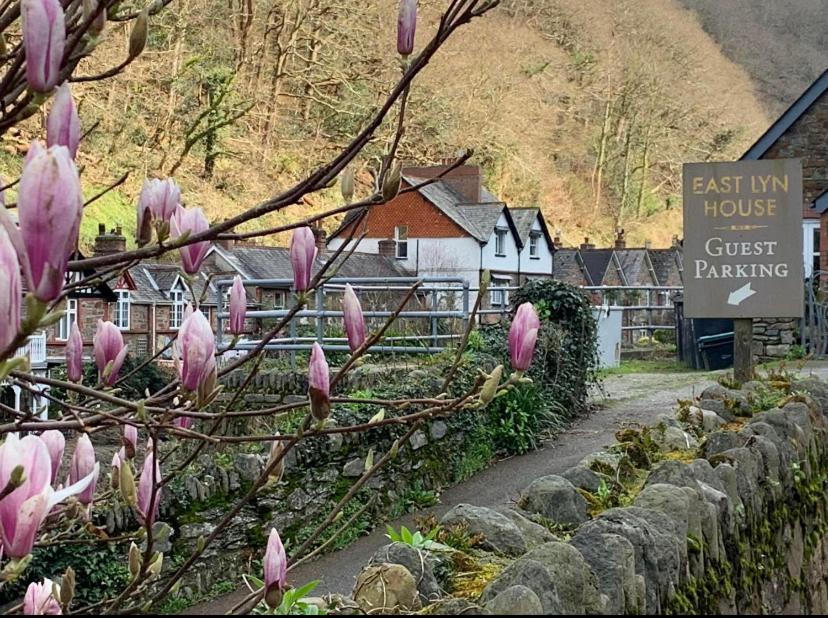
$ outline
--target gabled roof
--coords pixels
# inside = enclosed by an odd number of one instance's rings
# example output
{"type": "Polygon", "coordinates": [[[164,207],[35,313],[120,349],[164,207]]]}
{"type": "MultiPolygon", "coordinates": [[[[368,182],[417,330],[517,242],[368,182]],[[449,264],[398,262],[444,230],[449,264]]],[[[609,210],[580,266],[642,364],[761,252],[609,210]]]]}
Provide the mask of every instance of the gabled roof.
{"type": "Polygon", "coordinates": [[[549,232],[544,218],[539,208],[535,207],[511,207],[509,210],[515,223],[522,244],[526,246],[535,220],[539,221],[541,230],[551,250],[555,251],[554,242],[549,232]]]}
{"type": "Polygon", "coordinates": [[[740,159],[749,160],[761,159],[776,142],[828,89],[828,70],[826,70],[804,92],[770,127],[748,150],[740,159]]]}
{"type": "Polygon", "coordinates": [[[651,280],[656,279],[653,283],[658,284],[653,265],[648,254],[648,250],[644,248],[631,248],[629,249],[616,249],[615,252],[623,275],[629,285],[644,285],[643,281],[647,276],[651,280]]]}
{"type": "Polygon", "coordinates": [[[583,264],[593,285],[601,285],[606,273],[608,267],[613,258],[614,249],[587,249],[579,252],[583,264]]]}
{"type": "MultiPolygon", "coordinates": [[[[139,304],[172,304],[169,293],[174,287],[178,287],[181,280],[180,270],[177,265],[166,263],[145,262],[132,268],[129,272],[135,284],[135,288],[131,293],[132,302],[139,304]]],[[[198,275],[193,278],[192,285],[196,297],[200,299],[203,305],[217,305],[217,291],[210,278],[210,274],[204,266],[198,275]]],[[[189,298],[189,293],[185,295],[189,298]]]]}
{"type": "Polygon", "coordinates": [[[659,285],[666,285],[669,279],[670,271],[674,268],[678,270],[680,277],[683,278],[682,267],[680,259],[680,250],[676,248],[668,248],[664,249],[650,249],[649,254],[656,276],[659,285]]]}
{"type": "Polygon", "coordinates": [[[828,189],[827,189],[817,197],[814,201],[813,206],[820,215],[828,211],[828,189]]]}
{"type": "Polygon", "coordinates": [[[576,286],[580,286],[585,284],[594,285],[590,277],[584,266],[578,249],[560,249],[554,252],[552,278],[576,286]]]}

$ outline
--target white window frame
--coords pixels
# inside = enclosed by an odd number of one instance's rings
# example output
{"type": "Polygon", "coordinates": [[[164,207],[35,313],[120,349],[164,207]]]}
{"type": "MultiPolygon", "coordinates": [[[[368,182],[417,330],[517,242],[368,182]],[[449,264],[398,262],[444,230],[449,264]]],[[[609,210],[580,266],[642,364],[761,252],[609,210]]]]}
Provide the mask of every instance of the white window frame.
{"type": "Polygon", "coordinates": [[[274,310],[284,310],[286,307],[286,291],[282,290],[275,290],[274,295],[273,302],[273,306],[274,310]]]}
{"type": "Polygon", "coordinates": [[[395,226],[394,234],[395,246],[395,259],[404,260],[408,259],[408,225],[402,225],[400,226],[395,226]],[[404,247],[404,253],[400,251],[404,247]]]}
{"type": "Polygon", "coordinates": [[[121,330],[130,330],[131,299],[131,293],[129,289],[121,288],[114,291],[118,298],[115,304],[115,313],[113,323],[121,330]]]}
{"type": "Polygon", "coordinates": [[[506,237],[508,230],[504,228],[495,228],[495,257],[506,257],[505,247],[506,241],[506,237]]]}
{"type": "Polygon", "coordinates": [[[57,340],[64,341],[68,340],[71,330],[72,324],[77,323],[78,311],[78,306],[77,299],[72,298],[68,298],[65,311],[58,323],[56,338],[57,340]]]}
{"type": "Polygon", "coordinates": [[[506,279],[501,279],[493,277],[491,281],[490,294],[490,303],[492,307],[504,307],[508,306],[509,300],[509,291],[501,288],[509,287],[510,280],[506,279]]]}
{"type": "Polygon", "coordinates": [[[535,232],[530,232],[529,239],[529,255],[531,259],[540,259],[539,251],[540,245],[540,234],[535,232]]]}
{"type": "Polygon", "coordinates": [[[169,291],[169,297],[172,303],[170,318],[170,328],[176,330],[180,327],[183,320],[184,313],[186,306],[185,292],[180,282],[169,291]]]}
{"type": "Polygon", "coordinates": [[[818,247],[815,248],[815,236],[819,235],[820,231],[820,220],[815,219],[813,220],[803,220],[803,255],[805,278],[813,276],[814,257],[819,264],[820,251],[818,247]]]}

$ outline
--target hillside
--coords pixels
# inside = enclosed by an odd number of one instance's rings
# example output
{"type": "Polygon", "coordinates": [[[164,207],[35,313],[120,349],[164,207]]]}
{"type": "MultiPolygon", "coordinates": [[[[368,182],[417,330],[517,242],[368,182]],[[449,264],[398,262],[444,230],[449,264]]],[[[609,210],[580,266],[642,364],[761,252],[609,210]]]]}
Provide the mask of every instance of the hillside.
{"type": "MultiPolygon", "coordinates": [[[[661,246],[680,230],[680,166],[683,161],[737,157],[764,128],[769,120],[746,73],[729,59],[703,30],[696,16],[673,0],[505,0],[494,13],[462,30],[437,57],[411,92],[409,128],[401,146],[405,159],[430,163],[463,148],[474,148],[492,189],[515,205],[540,204],[552,226],[572,245],[588,235],[599,242],[610,240],[617,225],[625,227],[632,243],[648,239],[661,246]]],[[[107,82],[75,85],[85,128],[100,123],[82,148],[81,161],[90,195],[128,171],[131,176],[118,192],[91,206],[84,232],[86,243],[100,221],[134,230],[132,207],[144,176],[175,172],[188,204],[202,206],[213,219],[225,218],[287,186],[312,166],[327,158],[354,133],[400,71],[393,51],[396,2],[289,0],[276,4],[260,1],[175,0],[166,11],[152,19],[147,51],[121,75],[107,82]],[[186,137],[196,138],[187,150],[186,137]]],[[[81,64],[90,75],[118,64],[125,54],[127,34],[119,24],[108,25],[96,57],[81,64]]],[[[7,139],[0,165],[3,176],[16,175],[20,152],[38,126],[33,122],[15,139],[7,139]]],[[[392,128],[389,124],[359,159],[363,193],[392,128]]],[[[420,45],[434,26],[442,1],[421,0],[420,45]]],[[[336,203],[334,188],[299,210],[274,214],[268,224],[336,203]]]]}

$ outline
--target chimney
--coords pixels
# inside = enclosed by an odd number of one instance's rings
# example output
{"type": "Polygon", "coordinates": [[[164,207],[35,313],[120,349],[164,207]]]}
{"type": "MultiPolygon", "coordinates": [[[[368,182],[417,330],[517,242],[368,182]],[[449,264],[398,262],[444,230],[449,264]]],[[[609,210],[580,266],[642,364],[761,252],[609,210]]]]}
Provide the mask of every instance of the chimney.
{"type": "Polygon", "coordinates": [[[317,227],[311,227],[315,238],[315,242],[319,255],[322,255],[326,251],[327,247],[327,235],[324,229],[317,227]]]}
{"type": "Polygon", "coordinates": [[[645,240],[644,244],[644,248],[647,250],[653,249],[652,248],[652,242],[649,240],[645,240]]]}
{"type": "Polygon", "coordinates": [[[378,246],[378,252],[380,256],[389,257],[393,258],[396,257],[396,242],[392,239],[384,239],[379,241],[378,246]]]}
{"type": "Polygon", "coordinates": [[[622,228],[617,228],[617,233],[615,241],[614,248],[618,250],[626,249],[625,233],[622,228]]]}
{"type": "Polygon", "coordinates": [[[595,245],[590,243],[589,241],[589,237],[585,237],[584,239],[584,243],[581,244],[580,247],[581,250],[590,250],[595,249],[595,245]]]}
{"type": "Polygon", "coordinates": [[[680,248],[680,243],[678,235],[673,235],[672,238],[671,246],[675,249],[680,248]]]}
{"type": "Polygon", "coordinates": [[[121,253],[126,251],[126,239],[122,232],[120,224],[107,234],[105,224],[101,223],[98,229],[98,235],[95,239],[94,246],[94,256],[100,256],[121,253]]]}
{"type": "Polygon", "coordinates": [[[554,248],[561,248],[562,246],[562,233],[560,229],[557,229],[554,236],[553,241],[554,248]]]}
{"type": "MultiPolygon", "coordinates": [[[[215,241],[219,246],[228,251],[232,251],[236,245],[238,241],[232,238],[220,238],[215,241]]],[[[232,233],[233,231],[232,229],[227,233],[232,233]]]]}
{"type": "Polygon", "coordinates": [[[431,166],[406,166],[402,171],[403,175],[429,179],[445,173],[440,179],[461,196],[464,202],[473,204],[480,203],[482,196],[482,171],[478,165],[462,165],[450,171],[446,172],[457,159],[453,157],[448,157],[440,160],[440,164],[431,166]]]}

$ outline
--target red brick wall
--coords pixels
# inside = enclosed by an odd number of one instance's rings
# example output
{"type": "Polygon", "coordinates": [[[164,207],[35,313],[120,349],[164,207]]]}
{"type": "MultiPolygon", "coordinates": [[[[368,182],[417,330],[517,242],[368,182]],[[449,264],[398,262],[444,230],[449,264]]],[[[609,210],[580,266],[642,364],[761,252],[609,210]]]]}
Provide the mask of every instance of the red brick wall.
{"type": "MultiPolygon", "coordinates": [[[[481,200],[482,176],[480,167],[475,165],[463,165],[445,173],[442,177],[442,181],[449,185],[464,197],[468,203],[477,203],[481,200]]],[[[438,165],[440,166],[408,167],[403,168],[403,175],[421,178],[430,178],[437,177],[448,169],[449,165],[438,165]]]]}
{"type": "MultiPolygon", "coordinates": [[[[360,231],[367,231],[366,237],[373,238],[393,238],[395,226],[407,225],[409,229],[409,237],[433,238],[456,237],[463,237],[469,235],[417,192],[409,192],[398,196],[390,202],[372,207],[360,231]]],[[[349,230],[343,230],[341,237],[347,237],[349,230]]]]}

